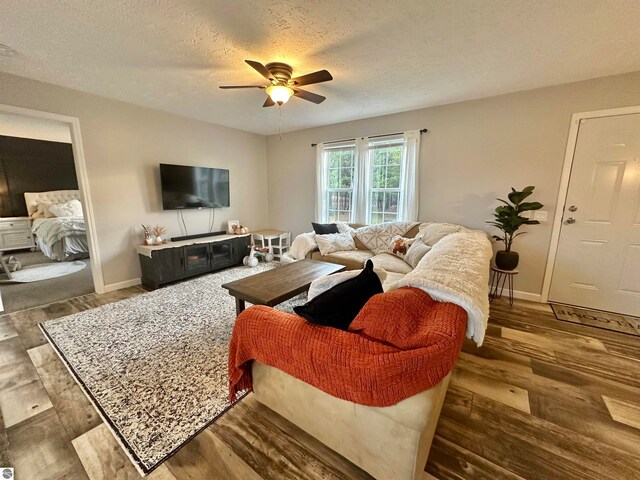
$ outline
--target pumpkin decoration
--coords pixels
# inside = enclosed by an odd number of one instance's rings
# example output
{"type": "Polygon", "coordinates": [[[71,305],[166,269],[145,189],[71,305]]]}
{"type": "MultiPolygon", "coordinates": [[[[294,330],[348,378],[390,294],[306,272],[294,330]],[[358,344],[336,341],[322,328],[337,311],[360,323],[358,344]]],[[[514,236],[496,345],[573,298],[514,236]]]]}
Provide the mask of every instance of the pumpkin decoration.
{"type": "Polygon", "coordinates": [[[236,234],[247,234],[249,233],[249,229],[248,228],[241,225],[237,226],[234,226],[233,229],[233,233],[236,234]]]}

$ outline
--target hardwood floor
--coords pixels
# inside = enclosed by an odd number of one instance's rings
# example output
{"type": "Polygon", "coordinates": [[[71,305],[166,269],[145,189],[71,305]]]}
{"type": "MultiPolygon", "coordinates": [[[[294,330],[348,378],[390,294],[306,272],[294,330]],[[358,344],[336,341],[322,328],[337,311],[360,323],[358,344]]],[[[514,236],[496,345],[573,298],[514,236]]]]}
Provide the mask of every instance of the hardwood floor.
{"type": "MultiPolygon", "coordinates": [[[[479,348],[467,341],[456,365],[423,479],[523,480],[590,479],[632,480],[640,478],[640,338],[556,320],[548,306],[518,301],[512,307],[498,299],[491,305],[491,317],[485,345],[479,348]]],[[[17,479],[136,479],[141,478],[39,331],[37,323],[142,293],[142,289],[135,287],[103,295],[92,294],[47,306],[0,316],[0,466],[15,466],[17,479]]],[[[189,443],[148,477],[153,480],[371,479],[365,473],[249,396],[189,443]]]]}

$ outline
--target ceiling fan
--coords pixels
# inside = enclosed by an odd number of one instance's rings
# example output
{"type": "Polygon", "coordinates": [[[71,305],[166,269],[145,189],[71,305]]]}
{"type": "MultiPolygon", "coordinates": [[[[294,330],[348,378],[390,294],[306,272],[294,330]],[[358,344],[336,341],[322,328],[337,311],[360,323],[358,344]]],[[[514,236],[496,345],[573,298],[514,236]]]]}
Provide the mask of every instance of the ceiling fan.
{"type": "Polygon", "coordinates": [[[322,70],[297,77],[291,78],[293,71],[292,67],[284,63],[274,62],[263,65],[257,61],[245,60],[245,62],[253,68],[269,81],[270,85],[219,86],[222,89],[233,89],[254,88],[265,89],[268,96],[262,107],[270,107],[276,104],[280,106],[287,102],[292,95],[302,99],[318,104],[322,103],[326,97],[298,88],[301,86],[314,84],[332,80],[332,75],[326,70],[322,70]]]}

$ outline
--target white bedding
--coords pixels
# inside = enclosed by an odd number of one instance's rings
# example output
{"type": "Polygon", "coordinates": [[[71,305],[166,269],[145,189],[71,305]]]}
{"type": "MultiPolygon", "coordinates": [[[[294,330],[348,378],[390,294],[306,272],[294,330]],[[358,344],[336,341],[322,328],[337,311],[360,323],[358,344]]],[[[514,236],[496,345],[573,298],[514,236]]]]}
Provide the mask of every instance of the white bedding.
{"type": "Polygon", "coordinates": [[[41,251],[48,257],[57,260],[70,260],[88,257],[88,245],[86,235],[86,225],[83,217],[57,217],[55,218],[38,218],[33,220],[32,230],[36,238],[37,243],[41,251]]]}

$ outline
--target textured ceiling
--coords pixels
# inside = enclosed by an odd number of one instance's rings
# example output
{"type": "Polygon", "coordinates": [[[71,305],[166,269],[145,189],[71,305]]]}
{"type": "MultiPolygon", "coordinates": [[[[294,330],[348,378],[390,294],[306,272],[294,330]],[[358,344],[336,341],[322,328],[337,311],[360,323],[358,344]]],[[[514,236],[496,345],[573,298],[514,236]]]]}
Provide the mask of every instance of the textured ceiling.
{"type": "Polygon", "coordinates": [[[12,57],[0,57],[0,71],[263,134],[270,134],[327,124],[620,73],[640,70],[640,0],[438,0],[406,1],[306,0],[294,1],[272,0],[186,0],[1,0],[0,5],[0,44],[10,45],[18,53],[12,57]],[[244,59],[287,62],[294,67],[294,76],[325,68],[333,74],[334,81],[306,88],[328,97],[321,106],[294,98],[283,107],[281,117],[277,108],[261,108],[265,93],[260,90],[222,91],[219,84],[261,84],[261,77],[244,63],[244,59]]]}

